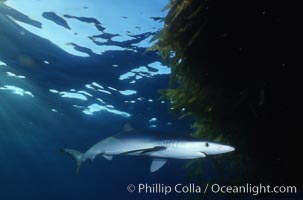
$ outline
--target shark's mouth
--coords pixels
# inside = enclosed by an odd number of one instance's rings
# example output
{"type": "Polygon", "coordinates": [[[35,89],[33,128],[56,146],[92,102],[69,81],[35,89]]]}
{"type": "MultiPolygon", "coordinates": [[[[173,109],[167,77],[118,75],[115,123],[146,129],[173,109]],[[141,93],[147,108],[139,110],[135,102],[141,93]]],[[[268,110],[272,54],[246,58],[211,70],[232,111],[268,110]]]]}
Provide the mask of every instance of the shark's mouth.
{"type": "Polygon", "coordinates": [[[208,156],[207,153],[203,152],[199,152],[204,155],[204,157],[208,156]]]}

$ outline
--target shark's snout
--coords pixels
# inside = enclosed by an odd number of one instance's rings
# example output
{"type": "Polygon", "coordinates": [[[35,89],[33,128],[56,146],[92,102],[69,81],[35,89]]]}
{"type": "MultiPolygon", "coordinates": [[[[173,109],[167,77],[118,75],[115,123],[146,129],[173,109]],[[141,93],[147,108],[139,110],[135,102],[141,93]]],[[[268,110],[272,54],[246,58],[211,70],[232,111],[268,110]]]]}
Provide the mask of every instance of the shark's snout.
{"type": "Polygon", "coordinates": [[[219,148],[219,151],[223,153],[225,153],[230,152],[235,150],[235,148],[231,146],[223,145],[222,144],[219,148]]]}

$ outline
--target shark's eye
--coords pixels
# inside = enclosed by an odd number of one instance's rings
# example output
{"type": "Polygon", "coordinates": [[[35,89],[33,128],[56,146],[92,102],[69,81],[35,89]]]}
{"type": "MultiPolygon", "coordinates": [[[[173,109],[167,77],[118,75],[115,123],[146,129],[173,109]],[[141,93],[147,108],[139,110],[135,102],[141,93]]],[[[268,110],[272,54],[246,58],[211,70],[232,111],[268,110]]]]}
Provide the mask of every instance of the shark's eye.
{"type": "Polygon", "coordinates": [[[206,147],[209,147],[209,143],[207,142],[205,143],[206,147]]]}

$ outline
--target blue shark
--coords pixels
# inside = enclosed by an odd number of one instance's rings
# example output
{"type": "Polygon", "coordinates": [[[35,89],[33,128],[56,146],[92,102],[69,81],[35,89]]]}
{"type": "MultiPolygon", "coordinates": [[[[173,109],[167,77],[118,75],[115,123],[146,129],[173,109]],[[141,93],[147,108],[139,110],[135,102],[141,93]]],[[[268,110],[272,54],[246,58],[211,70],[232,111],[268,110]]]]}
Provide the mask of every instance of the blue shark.
{"type": "Polygon", "coordinates": [[[83,153],[79,151],[71,149],[64,149],[61,151],[72,157],[76,162],[76,174],[78,174],[82,163],[89,159],[92,161],[98,156],[102,156],[108,160],[111,160],[115,156],[121,155],[138,156],[148,156],[153,158],[150,168],[151,173],[155,172],[167,163],[168,159],[192,159],[205,158],[206,156],[230,152],[235,150],[235,148],[231,146],[214,143],[215,142],[202,141],[198,139],[189,137],[189,138],[180,137],[175,134],[171,135],[171,134],[156,132],[135,130],[129,123],[125,124],[120,132],[114,136],[110,136],[100,141],[91,147],[85,152],[83,153]]]}

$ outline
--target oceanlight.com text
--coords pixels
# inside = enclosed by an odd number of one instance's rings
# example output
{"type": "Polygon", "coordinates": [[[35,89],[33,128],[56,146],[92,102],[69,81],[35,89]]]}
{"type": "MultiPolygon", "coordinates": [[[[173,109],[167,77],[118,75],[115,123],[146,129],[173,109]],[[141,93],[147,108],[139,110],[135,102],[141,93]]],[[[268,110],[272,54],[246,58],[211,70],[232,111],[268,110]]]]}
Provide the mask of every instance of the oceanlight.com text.
{"type": "Polygon", "coordinates": [[[276,186],[264,185],[260,183],[259,185],[245,184],[247,185],[237,186],[230,186],[215,184],[209,185],[210,187],[210,191],[213,193],[234,194],[251,194],[255,196],[261,194],[280,194],[293,193],[297,193],[297,189],[296,186],[276,186]]]}

